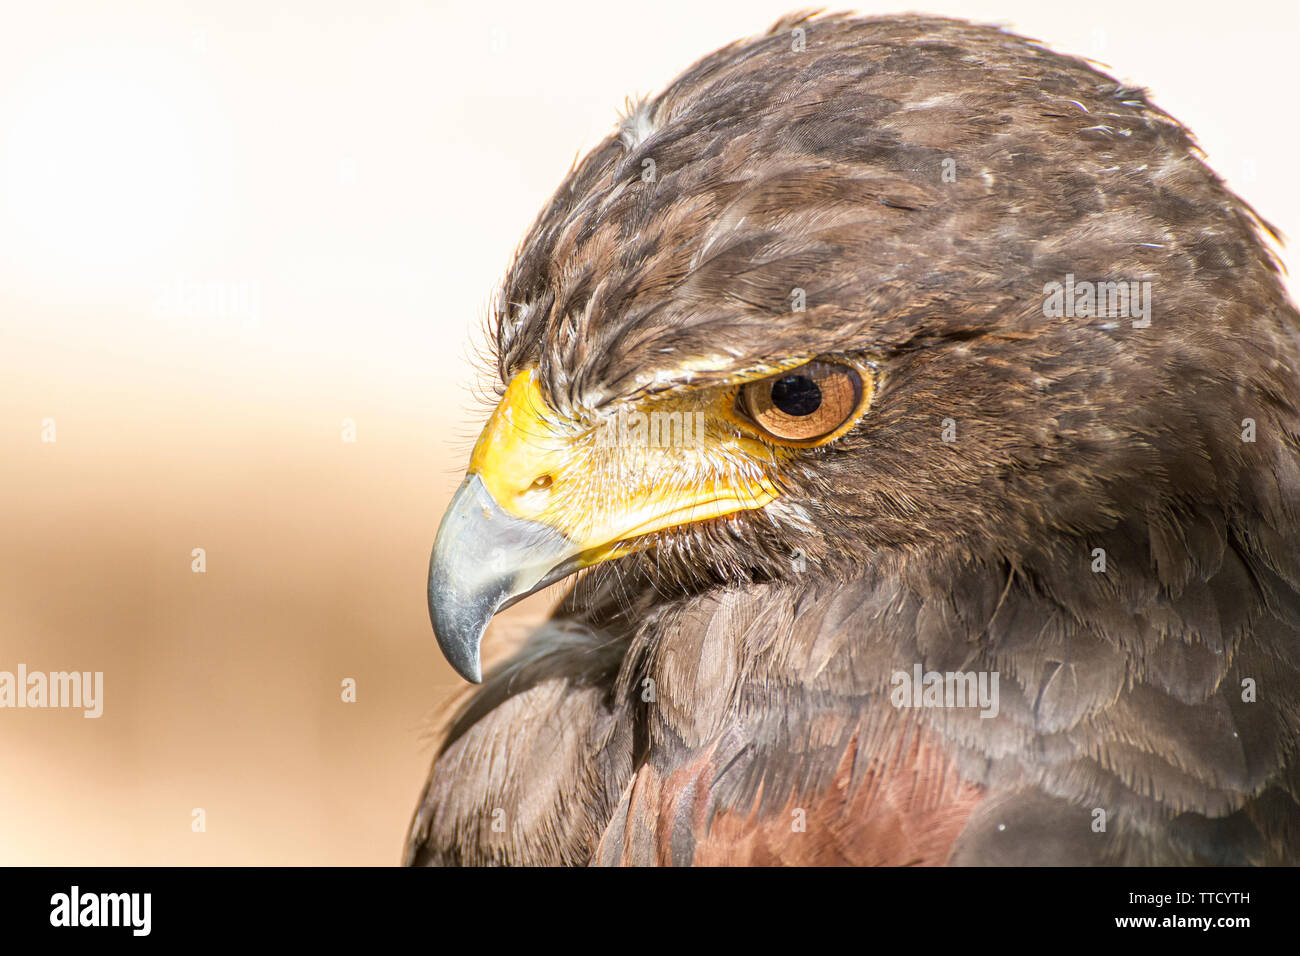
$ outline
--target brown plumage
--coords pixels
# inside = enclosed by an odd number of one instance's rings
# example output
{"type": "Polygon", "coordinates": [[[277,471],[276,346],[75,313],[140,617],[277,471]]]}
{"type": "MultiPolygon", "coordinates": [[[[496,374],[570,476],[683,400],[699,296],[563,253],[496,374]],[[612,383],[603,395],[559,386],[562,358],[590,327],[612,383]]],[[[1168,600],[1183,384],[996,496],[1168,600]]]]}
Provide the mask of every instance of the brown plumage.
{"type": "Polygon", "coordinates": [[[1186,130],[1145,98],[1086,64],[996,29],[941,18],[793,18],[699,61],[576,166],[528,233],[502,288],[508,307],[494,334],[502,385],[530,369],[553,418],[584,423],[620,407],[722,388],[743,372],[800,359],[848,357],[870,364],[876,388],[868,409],[845,434],[823,445],[774,451],[766,464],[781,494],[767,505],[663,529],[581,575],[553,617],[469,699],[447,732],[410,831],[408,863],[1300,863],[1300,557],[1295,547],[1300,488],[1297,318],[1261,233],[1269,228],[1207,168],[1186,130]],[[1150,326],[1111,316],[1051,316],[1045,290],[1067,278],[1151,283],[1150,326]],[[895,707],[893,675],[922,670],[1000,675],[997,717],[966,707],[895,707]]]}

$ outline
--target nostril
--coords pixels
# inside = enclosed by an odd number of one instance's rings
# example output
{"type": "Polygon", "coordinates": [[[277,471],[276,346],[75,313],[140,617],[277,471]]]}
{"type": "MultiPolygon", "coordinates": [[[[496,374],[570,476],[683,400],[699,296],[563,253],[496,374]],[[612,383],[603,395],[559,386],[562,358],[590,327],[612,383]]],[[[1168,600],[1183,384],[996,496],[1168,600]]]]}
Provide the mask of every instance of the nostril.
{"type": "Polygon", "coordinates": [[[528,490],[544,490],[550,487],[553,482],[552,476],[548,474],[544,474],[535,479],[530,486],[528,490]]]}

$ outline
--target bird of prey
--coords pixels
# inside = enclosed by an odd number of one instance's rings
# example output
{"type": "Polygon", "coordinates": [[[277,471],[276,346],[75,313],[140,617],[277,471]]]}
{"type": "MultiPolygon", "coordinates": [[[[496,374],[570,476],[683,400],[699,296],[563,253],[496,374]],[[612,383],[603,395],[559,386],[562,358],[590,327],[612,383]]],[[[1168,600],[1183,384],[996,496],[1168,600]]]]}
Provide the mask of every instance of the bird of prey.
{"type": "Polygon", "coordinates": [[[1147,98],[1090,65],[999,29],[935,17],[794,16],[702,59],[628,117],[572,170],[527,233],[504,280],[492,334],[499,399],[434,541],[428,589],[433,628],[447,660],[476,687],[448,725],[411,827],[405,861],[414,864],[1271,864],[1300,862],[1300,457],[1300,322],[1281,282],[1266,223],[1209,169],[1188,131],[1147,98]],[[500,664],[481,675],[480,638],[496,611],[576,572],[557,610],[500,664]]]}

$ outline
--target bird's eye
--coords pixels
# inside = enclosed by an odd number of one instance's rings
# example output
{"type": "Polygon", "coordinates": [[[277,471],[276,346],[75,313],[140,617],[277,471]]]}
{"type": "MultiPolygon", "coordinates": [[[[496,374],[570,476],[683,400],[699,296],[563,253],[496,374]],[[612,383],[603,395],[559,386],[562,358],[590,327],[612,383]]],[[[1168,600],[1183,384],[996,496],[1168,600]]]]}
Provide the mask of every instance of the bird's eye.
{"type": "Polygon", "coordinates": [[[863,386],[859,373],[849,366],[828,362],[812,362],[785,373],[743,385],[739,397],[741,408],[759,428],[773,438],[791,442],[810,442],[831,434],[856,412],[861,403],[863,386]]]}

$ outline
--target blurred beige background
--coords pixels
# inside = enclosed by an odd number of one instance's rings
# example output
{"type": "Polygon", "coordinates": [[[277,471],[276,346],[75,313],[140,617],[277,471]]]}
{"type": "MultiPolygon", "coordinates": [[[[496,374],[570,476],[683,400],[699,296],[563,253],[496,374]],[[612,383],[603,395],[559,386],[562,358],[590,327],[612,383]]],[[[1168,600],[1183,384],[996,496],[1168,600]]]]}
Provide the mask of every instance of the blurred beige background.
{"type": "MultiPolygon", "coordinates": [[[[395,864],[428,761],[427,716],[461,683],[439,657],[427,619],[422,589],[434,530],[486,410],[473,396],[475,330],[515,243],[576,156],[609,131],[626,94],[655,92],[694,60],[724,43],[762,31],[797,0],[455,4],[403,2],[3,2],[0,41],[0,670],[103,670],[104,717],[88,721],[78,711],[0,710],[0,863],[395,864]],[[191,572],[192,549],[206,549],[207,573],[191,572]],[[357,703],[340,700],[343,679],[357,680],[357,703]],[[191,832],[192,809],[206,810],[206,832],[191,832]],[[53,419],[57,441],[41,441],[45,419],[53,419]],[[356,442],[344,441],[344,419],[355,421],[356,442]]],[[[936,0],[926,10],[1005,24],[1062,50],[1103,61],[1193,128],[1217,170],[1279,228],[1300,238],[1293,95],[1300,8],[1289,0],[1268,4],[966,2],[936,0]]],[[[555,596],[540,595],[511,614],[520,628],[555,596]]]]}

